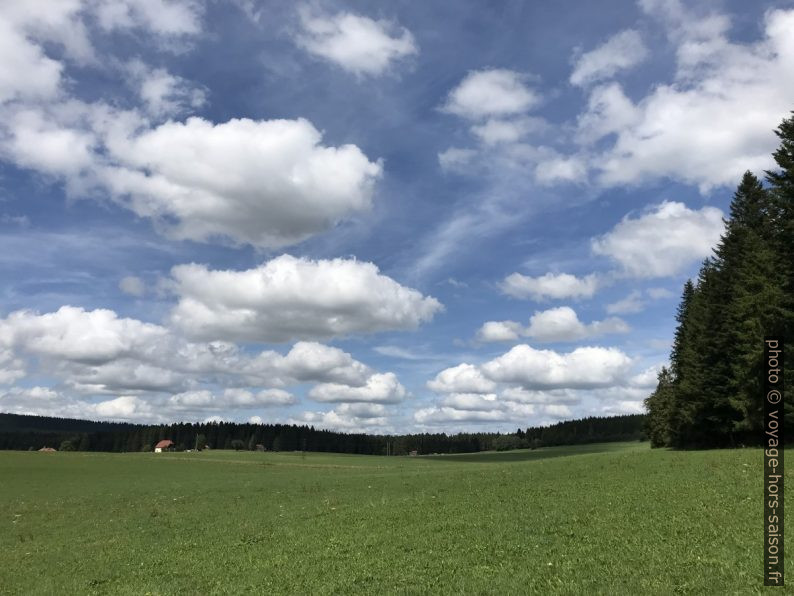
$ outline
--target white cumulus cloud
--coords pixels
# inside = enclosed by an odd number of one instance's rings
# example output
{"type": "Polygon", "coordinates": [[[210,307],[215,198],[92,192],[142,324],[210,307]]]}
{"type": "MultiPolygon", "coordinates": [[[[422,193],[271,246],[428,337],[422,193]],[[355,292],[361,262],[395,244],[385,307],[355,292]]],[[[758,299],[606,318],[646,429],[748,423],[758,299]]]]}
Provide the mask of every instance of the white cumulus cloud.
{"type": "Polygon", "coordinates": [[[473,423],[504,422],[509,420],[514,417],[508,411],[503,409],[481,410],[465,410],[444,406],[439,407],[433,407],[417,409],[414,413],[414,418],[419,424],[428,425],[451,423],[473,423]]]}
{"type": "Polygon", "coordinates": [[[435,378],[426,384],[432,390],[441,393],[459,393],[484,394],[493,392],[497,385],[491,380],[487,379],[475,365],[464,363],[457,366],[445,369],[437,374],[435,378]]]}
{"type": "Polygon", "coordinates": [[[470,71],[456,88],[451,91],[443,108],[444,111],[469,119],[477,119],[489,117],[500,117],[518,114],[525,112],[538,104],[540,100],[539,95],[525,84],[526,76],[514,71],[503,69],[492,69],[492,70],[470,71]]]}
{"type": "Polygon", "coordinates": [[[501,407],[495,394],[467,393],[452,393],[444,396],[439,403],[443,407],[453,408],[458,410],[479,411],[486,411],[501,407]]]}
{"type": "Polygon", "coordinates": [[[290,423],[303,425],[308,424],[321,428],[346,432],[367,433],[383,433],[389,423],[390,412],[384,405],[367,403],[344,403],[327,412],[304,412],[289,421],[290,423]]]}
{"type": "Polygon", "coordinates": [[[524,333],[524,328],[521,323],[514,321],[486,321],[477,332],[477,340],[485,342],[498,342],[518,340],[524,333]]]}
{"type": "Polygon", "coordinates": [[[218,125],[194,116],[185,122],[168,122],[143,133],[112,141],[111,153],[119,161],[119,168],[103,169],[103,178],[117,197],[126,197],[125,204],[139,215],[158,220],[173,219],[176,223],[166,226],[171,235],[177,238],[207,241],[220,237],[257,246],[277,247],[298,242],[327,229],[342,217],[369,209],[374,181],[381,175],[381,164],[372,162],[355,146],[329,147],[321,145],[321,134],[306,119],[259,121],[238,118],[218,125]]]}
{"type": "Polygon", "coordinates": [[[704,207],[699,210],[694,210],[679,202],[667,201],[649,208],[637,218],[625,217],[608,233],[591,241],[594,254],[608,256],[620,265],[626,273],[632,276],[649,278],[675,275],[689,265],[710,256],[724,229],[722,211],[714,207],[704,207]]]}
{"type": "Polygon", "coordinates": [[[488,321],[477,331],[477,338],[481,341],[487,342],[500,341],[512,341],[521,337],[531,338],[539,342],[559,342],[574,341],[606,334],[619,333],[625,333],[630,330],[628,326],[623,320],[614,317],[586,324],[580,321],[576,312],[570,307],[564,306],[541,311],[536,311],[532,316],[527,327],[513,321],[488,321]]]}
{"type": "Polygon", "coordinates": [[[304,8],[300,12],[301,30],[294,38],[297,44],[313,55],[333,63],[357,75],[378,75],[387,71],[392,64],[407,57],[418,53],[418,48],[412,34],[405,28],[393,23],[375,20],[347,12],[341,12],[334,15],[317,15],[304,8]]]}
{"type": "Polygon", "coordinates": [[[524,299],[531,299],[537,301],[568,299],[591,298],[598,288],[598,278],[593,274],[581,277],[565,273],[556,274],[548,273],[538,277],[532,277],[517,273],[513,273],[505,278],[500,285],[501,290],[506,294],[515,298],[524,299]]]}
{"type": "Polygon", "coordinates": [[[440,303],[381,274],[376,266],[370,263],[341,259],[315,261],[282,255],[256,268],[244,271],[212,271],[201,265],[184,265],[173,268],[174,288],[180,299],[171,316],[172,323],[192,336],[202,338],[226,338],[239,340],[281,342],[296,339],[325,338],[389,330],[412,329],[429,320],[442,308],[440,303]]]}
{"type": "Polygon", "coordinates": [[[167,331],[162,327],[132,319],[118,318],[115,312],[105,309],[89,311],[77,307],[63,306],[57,312],[40,315],[30,311],[15,311],[0,321],[0,343],[42,356],[88,363],[106,362],[127,356],[135,352],[144,351],[167,335],[167,331]]]}
{"type": "Polygon", "coordinates": [[[589,347],[580,347],[568,353],[559,353],[549,350],[537,350],[524,343],[513,348],[508,352],[482,365],[481,370],[490,379],[504,383],[515,384],[528,389],[581,388],[603,387],[618,384],[623,380],[631,365],[631,359],[621,351],[615,348],[589,347]]]}
{"type": "Polygon", "coordinates": [[[319,402],[364,402],[392,404],[402,401],[408,393],[393,373],[377,373],[368,378],[364,385],[357,387],[353,387],[336,383],[328,383],[318,384],[309,391],[309,398],[319,402]]]}
{"type": "Polygon", "coordinates": [[[539,341],[573,341],[609,333],[624,333],[629,331],[628,325],[620,319],[612,318],[587,324],[582,323],[578,318],[577,314],[572,308],[564,306],[537,312],[531,316],[529,326],[525,332],[526,336],[539,341]]]}
{"type": "Polygon", "coordinates": [[[243,388],[228,388],[220,393],[215,393],[209,390],[195,390],[172,395],[168,399],[165,405],[168,410],[200,412],[211,410],[244,409],[290,405],[297,403],[297,399],[291,394],[283,389],[273,388],[255,391],[243,388]]]}
{"type": "Polygon", "coordinates": [[[183,122],[168,121],[152,128],[137,112],[123,112],[102,104],[90,105],[74,102],[64,106],[29,109],[15,108],[7,116],[8,133],[0,145],[7,158],[22,167],[36,170],[65,181],[71,194],[97,194],[100,190],[139,216],[153,220],[159,231],[173,238],[207,242],[218,241],[262,247],[279,247],[300,242],[333,226],[337,221],[369,210],[374,186],[382,171],[381,163],[369,161],[356,145],[323,146],[321,134],[308,120],[265,120],[235,119],[217,124],[194,116],[183,122]]]}

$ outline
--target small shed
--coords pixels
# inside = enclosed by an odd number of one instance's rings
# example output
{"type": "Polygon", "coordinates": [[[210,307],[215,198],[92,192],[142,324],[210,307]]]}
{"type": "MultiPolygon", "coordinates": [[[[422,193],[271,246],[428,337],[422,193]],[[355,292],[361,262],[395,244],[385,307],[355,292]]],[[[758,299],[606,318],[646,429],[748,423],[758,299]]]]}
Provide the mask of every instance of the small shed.
{"type": "Polygon", "coordinates": [[[412,450],[409,452],[409,456],[414,457],[416,457],[418,454],[416,450],[412,450]]]}
{"type": "Polygon", "coordinates": [[[173,449],[174,443],[173,441],[166,439],[160,441],[155,445],[154,450],[155,453],[159,453],[173,449]]]}
{"type": "Polygon", "coordinates": [[[40,452],[56,452],[56,450],[55,448],[47,447],[45,446],[38,450],[40,452]]]}
{"type": "Polygon", "coordinates": [[[256,451],[260,451],[262,452],[266,450],[266,449],[263,444],[256,444],[255,449],[256,451]]]}

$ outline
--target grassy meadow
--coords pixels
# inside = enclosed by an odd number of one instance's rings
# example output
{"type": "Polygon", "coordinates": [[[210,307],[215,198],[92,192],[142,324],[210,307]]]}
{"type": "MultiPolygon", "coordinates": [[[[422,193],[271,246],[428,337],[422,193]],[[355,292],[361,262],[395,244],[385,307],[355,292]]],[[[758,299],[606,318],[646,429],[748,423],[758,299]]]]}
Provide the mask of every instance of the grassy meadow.
{"type": "Polygon", "coordinates": [[[0,594],[412,593],[589,594],[753,593],[762,591],[762,452],[756,449],[689,452],[650,450],[647,443],[620,443],[453,456],[399,457],[218,451],[197,453],[135,454],[0,452],[0,594]]]}

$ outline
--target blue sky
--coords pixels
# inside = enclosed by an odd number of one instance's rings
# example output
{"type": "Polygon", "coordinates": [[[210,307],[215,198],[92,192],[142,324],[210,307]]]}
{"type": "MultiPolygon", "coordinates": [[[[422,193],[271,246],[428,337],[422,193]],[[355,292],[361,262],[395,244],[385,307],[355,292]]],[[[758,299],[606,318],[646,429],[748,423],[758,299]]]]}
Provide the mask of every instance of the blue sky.
{"type": "Polygon", "coordinates": [[[189,0],[65,0],[57,4],[30,2],[0,7],[0,390],[0,411],[148,422],[219,419],[307,424],[346,431],[384,432],[506,430],[590,415],[639,412],[669,351],[680,290],[718,239],[733,190],[744,171],[771,169],[776,126],[794,107],[794,3],[679,2],[454,2],[196,2],[189,0]]]}

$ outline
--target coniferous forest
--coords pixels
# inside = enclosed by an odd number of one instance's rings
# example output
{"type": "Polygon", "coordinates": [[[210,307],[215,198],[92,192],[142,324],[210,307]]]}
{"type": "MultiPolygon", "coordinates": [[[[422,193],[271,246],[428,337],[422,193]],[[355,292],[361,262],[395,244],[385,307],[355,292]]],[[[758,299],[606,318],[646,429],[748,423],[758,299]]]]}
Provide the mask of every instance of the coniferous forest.
{"type": "MultiPolygon", "coordinates": [[[[773,156],[779,169],[765,172],[765,184],[751,172],[746,172],[734,194],[724,232],[712,255],[702,264],[696,281],[686,281],[676,316],[677,326],[670,356],[670,365],[660,371],[657,388],[645,401],[648,412],[648,433],[652,446],[682,448],[728,447],[760,444],[762,436],[765,364],[763,338],[769,335],[791,340],[794,327],[794,116],[783,121],[776,131],[781,144],[773,156]]],[[[784,397],[785,424],[794,428],[794,406],[789,388],[788,397],[784,397]]],[[[792,388],[790,364],[785,371],[784,386],[792,388]]]]}
{"type": "Polygon", "coordinates": [[[406,455],[415,450],[418,454],[441,453],[468,453],[495,449],[500,450],[574,444],[636,440],[644,439],[645,415],[631,415],[608,417],[592,417],[579,420],[561,422],[550,426],[519,429],[513,434],[484,433],[384,435],[349,434],[317,429],[309,426],[222,422],[182,423],[155,425],[103,422],[10,414],[0,414],[0,449],[36,450],[46,446],[62,450],[122,452],[151,451],[155,443],[163,439],[173,440],[175,450],[203,448],[220,449],[255,450],[259,446],[269,451],[307,451],[381,455],[406,455]]]}

